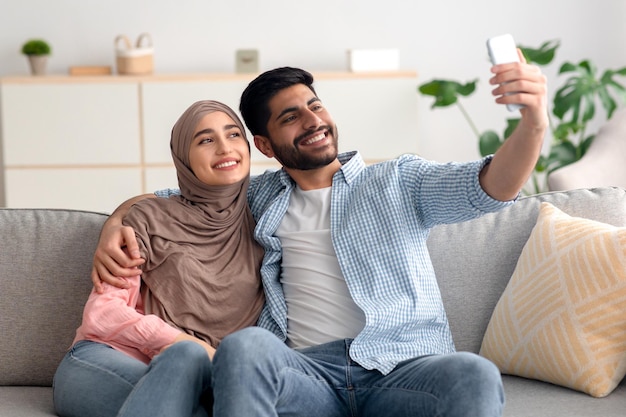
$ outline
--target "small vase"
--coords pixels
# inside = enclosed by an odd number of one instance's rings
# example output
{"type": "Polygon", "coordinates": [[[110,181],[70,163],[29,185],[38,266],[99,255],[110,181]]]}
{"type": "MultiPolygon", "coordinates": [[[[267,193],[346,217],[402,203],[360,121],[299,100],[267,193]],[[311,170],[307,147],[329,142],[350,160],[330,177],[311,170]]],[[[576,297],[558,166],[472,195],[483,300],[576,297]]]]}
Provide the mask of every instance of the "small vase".
{"type": "Polygon", "coordinates": [[[28,58],[32,75],[41,76],[46,74],[46,68],[47,64],[48,56],[44,55],[29,55],[28,58]]]}

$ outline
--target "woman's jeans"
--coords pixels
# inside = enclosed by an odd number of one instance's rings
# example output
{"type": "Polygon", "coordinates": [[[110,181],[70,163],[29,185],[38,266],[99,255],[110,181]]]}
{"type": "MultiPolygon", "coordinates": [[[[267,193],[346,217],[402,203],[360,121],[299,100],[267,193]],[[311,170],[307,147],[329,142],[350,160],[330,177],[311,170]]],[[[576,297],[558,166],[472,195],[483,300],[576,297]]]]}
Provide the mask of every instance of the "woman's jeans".
{"type": "Polygon", "coordinates": [[[205,349],[197,343],[186,341],[174,344],[157,356],[147,365],[142,362],[104,344],[88,341],[80,341],[74,345],[61,362],[54,377],[54,402],[56,413],[63,417],[141,417],[145,416],[160,417],[204,417],[210,415],[202,404],[205,400],[210,402],[212,365],[205,349]]]}
{"type": "Polygon", "coordinates": [[[390,416],[399,417],[495,417],[501,415],[504,399],[501,378],[497,367],[487,360],[473,353],[460,353],[426,356],[402,362],[388,375],[365,369],[350,359],[348,352],[351,340],[342,340],[301,350],[290,349],[274,335],[260,328],[248,328],[232,334],[223,339],[215,355],[213,373],[214,417],[255,416],[349,417],[353,416],[372,417],[390,416]]]}

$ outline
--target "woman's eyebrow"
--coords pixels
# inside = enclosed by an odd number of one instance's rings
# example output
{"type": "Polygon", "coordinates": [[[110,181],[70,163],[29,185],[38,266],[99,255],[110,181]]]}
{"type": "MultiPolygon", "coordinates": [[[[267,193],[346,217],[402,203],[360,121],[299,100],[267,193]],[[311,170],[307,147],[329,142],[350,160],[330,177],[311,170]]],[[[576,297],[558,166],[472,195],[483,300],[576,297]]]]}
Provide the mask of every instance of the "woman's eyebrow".
{"type": "Polygon", "coordinates": [[[209,128],[205,129],[204,129],[195,133],[193,137],[194,139],[199,136],[203,134],[207,134],[216,132],[213,129],[209,128]]]}

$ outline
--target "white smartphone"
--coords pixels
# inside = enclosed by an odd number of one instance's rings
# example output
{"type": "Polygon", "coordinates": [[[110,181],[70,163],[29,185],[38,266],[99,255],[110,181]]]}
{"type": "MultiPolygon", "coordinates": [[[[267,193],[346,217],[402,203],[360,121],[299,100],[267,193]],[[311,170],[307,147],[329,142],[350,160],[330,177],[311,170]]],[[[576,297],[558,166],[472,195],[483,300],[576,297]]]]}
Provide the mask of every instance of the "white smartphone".
{"type": "MultiPolygon", "coordinates": [[[[487,47],[490,59],[493,65],[520,61],[517,51],[517,47],[511,34],[505,34],[493,37],[492,37],[487,40],[487,47]]],[[[510,111],[518,110],[524,107],[522,104],[507,104],[506,108],[510,111]]]]}

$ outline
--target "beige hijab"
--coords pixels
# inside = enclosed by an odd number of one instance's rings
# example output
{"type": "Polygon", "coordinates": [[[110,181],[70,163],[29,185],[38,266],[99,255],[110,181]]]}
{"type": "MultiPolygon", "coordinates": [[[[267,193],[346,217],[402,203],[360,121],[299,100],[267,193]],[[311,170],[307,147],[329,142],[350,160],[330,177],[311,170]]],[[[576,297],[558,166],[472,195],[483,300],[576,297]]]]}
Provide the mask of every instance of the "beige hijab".
{"type": "Polygon", "coordinates": [[[144,314],[155,314],[170,324],[217,347],[222,338],[233,331],[255,324],[264,303],[259,271],[264,250],[253,239],[254,221],[247,203],[248,177],[233,185],[209,186],[198,180],[190,168],[189,151],[197,123],[207,114],[218,111],[226,113],[239,127],[245,138],[245,130],[239,118],[227,105],[214,101],[198,101],[187,109],[173,127],[170,146],[182,195],[169,198],[145,199],[134,205],[124,219],[124,223],[134,228],[145,263],[142,268],[144,314]]]}

